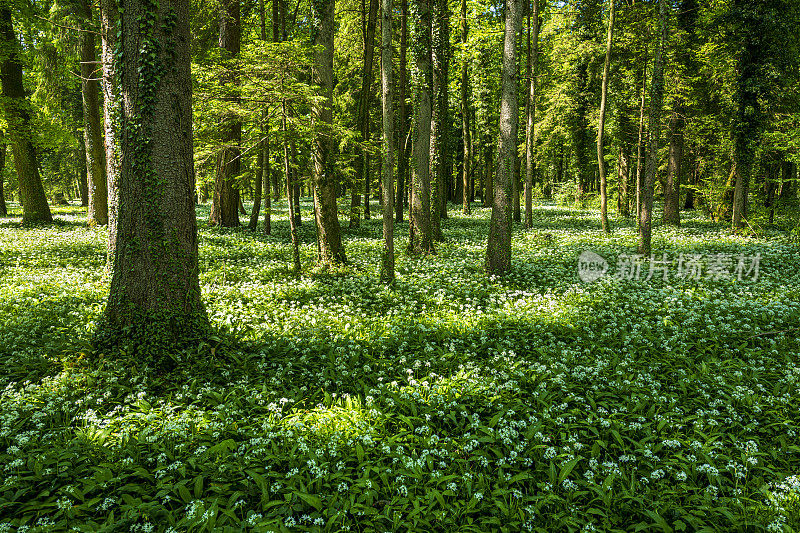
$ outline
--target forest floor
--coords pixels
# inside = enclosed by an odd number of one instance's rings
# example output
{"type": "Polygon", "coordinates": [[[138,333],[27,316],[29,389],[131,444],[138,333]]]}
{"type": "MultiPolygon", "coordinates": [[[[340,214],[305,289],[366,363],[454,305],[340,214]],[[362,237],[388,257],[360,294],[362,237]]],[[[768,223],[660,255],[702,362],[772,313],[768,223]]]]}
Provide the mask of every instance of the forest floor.
{"type": "MultiPolygon", "coordinates": [[[[218,336],[196,352],[170,353],[180,364],[169,376],[148,372],[133,361],[91,358],[91,334],[101,315],[109,281],[104,273],[106,229],[88,229],[78,207],[58,209],[56,226],[22,229],[15,218],[0,221],[0,531],[406,531],[799,531],[800,525],[800,247],[779,227],[740,237],[696,214],[685,214],[682,228],[656,227],[653,244],[657,262],[635,262],[636,233],[628,221],[604,236],[597,212],[537,204],[533,230],[516,227],[513,242],[514,269],[507,277],[486,277],[483,265],[489,210],[476,208],[471,218],[452,208],[437,255],[415,259],[398,252],[398,281],[390,290],[378,282],[382,222],[376,218],[344,233],[349,266],[333,273],[315,270],[314,231],[304,202],[302,276],[293,276],[285,210],[276,210],[272,235],[206,227],[208,207],[198,207],[202,296],[218,336]],[[578,257],[582,256],[610,272],[594,283],[581,282],[578,257]]],[[[407,224],[398,227],[398,250],[407,243],[407,224]]]]}

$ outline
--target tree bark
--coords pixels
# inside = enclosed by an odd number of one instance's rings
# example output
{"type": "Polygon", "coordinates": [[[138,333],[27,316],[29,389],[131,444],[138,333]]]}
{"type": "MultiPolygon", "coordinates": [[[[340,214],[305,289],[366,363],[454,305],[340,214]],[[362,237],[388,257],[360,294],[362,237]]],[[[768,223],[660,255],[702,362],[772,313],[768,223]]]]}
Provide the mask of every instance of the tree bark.
{"type": "Polygon", "coordinates": [[[334,20],[334,0],[319,0],[312,3],[312,19],[314,23],[312,30],[313,42],[316,48],[314,54],[313,81],[319,88],[324,100],[313,105],[313,116],[317,127],[323,130],[317,133],[312,144],[314,199],[320,262],[326,266],[347,262],[341,239],[336,200],[336,184],[333,161],[333,138],[329,129],[332,123],[334,20]]]}
{"type": "Polygon", "coordinates": [[[105,151],[103,144],[99,94],[100,88],[97,73],[95,32],[90,31],[91,7],[87,4],[85,8],[87,12],[82,20],[82,24],[86,30],[81,33],[81,65],[80,63],[85,152],[87,175],[88,194],[87,223],[91,226],[108,224],[108,189],[106,173],[105,151]]]}
{"type": "MultiPolygon", "coordinates": [[[[233,113],[226,112],[221,121],[220,126],[222,147],[218,155],[215,177],[215,186],[209,223],[226,227],[238,227],[240,224],[239,213],[240,193],[233,183],[241,171],[241,137],[242,123],[233,113]]],[[[221,0],[220,8],[219,46],[226,60],[233,61],[239,56],[241,44],[240,8],[240,0],[221,0]]],[[[238,76],[225,73],[220,81],[223,86],[239,85],[238,76]]],[[[225,96],[224,101],[237,102],[237,96],[225,96]]]]}
{"type": "Polygon", "coordinates": [[[76,155],[79,160],[76,179],[81,202],[81,207],[88,207],[89,201],[88,181],[86,159],[86,149],[84,139],[77,135],[76,141],[80,144],[76,155]]]}
{"type": "Polygon", "coordinates": [[[117,65],[114,57],[114,53],[117,46],[117,25],[119,21],[119,16],[117,0],[100,0],[101,44],[102,76],[106,171],[108,194],[108,246],[106,270],[111,271],[114,267],[113,263],[116,256],[116,240],[119,200],[119,190],[118,185],[120,164],[117,151],[119,144],[117,133],[118,124],[121,119],[121,102],[120,89],[117,85],[117,65]]]}
{"type": "Polygon", "coordinates": [[[642,206],[641,223],[639,227],[639,245],[638,250],[641,255],[649,256],[651,252],[652,216],[655,176],[658,166],[658,154],[661,131],[661,118],[664,89],[664,51],[668,40],[667,7],[667,0],[660,0],[660,8],[659,21],[661,32],[660,40],[655,59],[650,92],[650,109],[648,123],[648,154],[645,174],[642,186],[642,206]]]}
{"type": "MultiPolygon", "coordinates": [[[[256,169],[254,189],[254,201],[248,226],[251,231],[256,231],[261,206],[262,192],[265,191],[264,197],[265,203],[265,227],[264,232],[267,236],[271,232],[269,206],[270,201],[269,186],[269,168],[268,109],[263,109],[261,119],[261,131],[262,137],[259,142],[256,151],[256,169]]],[[[266,16],[264,0],[258,0],[260,35],[260,40],[267,42],[266,25],[266,16]]]]}
{"type": "Polygon", "coordinates": [[[5,113],[7,134],[11,142],[15,165],[18,177],[19,194],[23,210],[23,224],[52,222],[52,217],[39,173],[37,154],[33,142],[34,134],[30,106],[24,88],[22,62],[20,55],[20,44],[14,31],[11,9],[3,6],[0,10],[0,43],[3,57],[0,73],[3,97],[2,106],[5,113]]]}
{"type": "Polygon", "coordinates": [[[516,162],[518,115],[516,42],[521,12],[519,0],[506,0],[505,33],[502,72],[502,91],[499,120],[500,124],[500,136],[498,152],[499,157],[497,174],[495,178],[491,220],[486,255],[486,269],[488,274],[503,274],[511,268],[511,184],[516,178],[516,162]]]}
{"type": "Polygon", "coordinates": [[[382,0],[381,11],[381,71],[383,134],[382,194],[383,202],[383,231],[384,245],[382,253],[381,270],[380,278],[382,282],[389,284],[395,280],[394,248],[394,189],[394,150],[395,146],[394,133],[395,119],[393,105],[392,54],[392,17],[393,11],[392,0],[382,0]]]}
{"type": "Polygon", "coordinates": [[[414,21],[414,56],[416,67],[414,78],[415,99],[418,103],[414,114],[413,137],[413,152],[411,222],[409,249],[412,253],[430,253],[434,251],[431,223],[430,164],[431,126],[432,104],[432,70],[431,65],[432,49],[431,0],[415,0],[414,21]]]}
{"type": "Polygon", "coordinates": [[[530,12],[528,24],[529,28],[528,37],[528,62],[527,66],[528,80],[528,96],[526,108],[526,139],[525,143],[526,165],[525,184],[524,189],[525,215],[524,224],[525,228],[531,228],[533,224],[532,217],[532,195],[535,172],[535,137],[536,103],[536,84],[539,31],[539,0],[533,0],[533,21],[531,29],[530,12]]]}
{"type": "Polygon", "coordinates": [[[113,121],[120,160],[117,185],[119,197],[114,248],[113,273],[105,317],[95,336],[99,350],[118,349],[141,360],[167,365],[167,354],[184,347],[195,347],[208,331],[208,319],[201,300],[198,273],[198,244],[193,196],[194,190],[190,57],[190,1],[173,0],[157,4],[151,0],[121,0],[119,13],[122,45],[115,59],[120,73],[122,98],[118,121],[113,121]]]}
{"type": "Polygon", "coordinates": [[[601,206],[601,224],[604,232],[609,233],[610,229],[608,218],[608,207],[606,171],[606,166],[604,156],[604,133],[610,66],[610,62],[613,46],[613,34],[615,18],[615,0],[609,0],[609,18],[606,51],[602,82],[602,88],[599,121],[597,143],[597,154],[600,184],[601,206]]]}

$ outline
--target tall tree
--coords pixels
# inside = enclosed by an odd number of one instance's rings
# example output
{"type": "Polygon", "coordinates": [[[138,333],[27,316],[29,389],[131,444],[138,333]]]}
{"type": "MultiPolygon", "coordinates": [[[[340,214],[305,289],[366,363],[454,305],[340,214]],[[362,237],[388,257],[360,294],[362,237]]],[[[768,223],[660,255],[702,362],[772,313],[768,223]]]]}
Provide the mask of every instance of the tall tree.
{"type": "Polygon", "coordinates": [[[462,183],[463,194],[462,203],[462,210],[463,214],[470,214],[471,210],[471,189],[470,185],[471,169],[471,136],[470,119],[471,111],[469,103],[469,63],[467,49],[468,33],[469,29],[467,15],[467,4],[466,0],[461,0],[461,40],[463,48],[462,55],[460,98],[461,102],[463,151],[462,176],[462,183]]]}
{"type": "Polygon", "coordinates": [[[525,228],[531,228],[533,224],[532,217],[532,193],[535,169],[535,141],[537,66],[539,31],[539,0],[533,0],[532,18],[529,10],[528,30],[528,60],[526,69],[528,76],[528,96],[526,106],[526,128],[525,151],[526,170],[524,190],[525,213],[524,224],[525,228]]]}
{"type": "Polygon", "coordinates": [[[648,122],[648,149],[646,166],[644,175],[641,185],[641,221],[639,225],[639,243],[638,250],[641,255],[650,256],[651,250],[652,216],[655,176],[658,166],[658,157],[661,129],[661,119],[664,89],[664,52],[668,38],[669,32],[667,13],[667,0],[659,0],[659,16],[660,38],[654,62],[650,91],[650,108],[648,122]]]}
{"type": "Polygon", "coordinates": [[[395,121],[393,103],[392,56],[392,15],[393,11],[392,0],[382,0],[381,7],[381,72],[383,132],[383,158],[382,173],[383,215],[383,228],[384,246],[382,254],[381,272],[380,276],[383,283],[392,283],[395,278],[394,251],[394,220],[393,215],[394,189],[394,127],[395,121]]]}
{"type": "MultiPolygon", "coordinates": [[[[240,194],[234,183],[241,170],[241,138],[242,126],[241,121],[234,112],[226,111],[221,119],[220,128],[222,146],[217,158],[215,177],[215,185],[209,223],[226,227],[236,227],[240,225],[239,212],[240,194]]],[[[223,53],[222,57],[229,63],[223,68],[221,79],[222,86],[229,86],[228,90],[235,93],[230,87],[238,84],[238,77],[235,73],[235,67],[232,62],[239,56],[241,45],[240,0],[221,0],[220,5],[219,36],[219,46],[223,53]]],[[[233,94],[225,97],[227,102],[237,102],[237,97],[233,94]]]]}
{"type": "Polygon", "coordinates": [[[108,234],[107,270],[113,269],[113,264],[116,254],[118,209],[119,205],[119,188],[118,190],[120,164],[118,150],[119,142],[116,125],[121,116],[121,103],[120,88],[116,85],[117,75],[117,63],[114,56],[117,45],[117,31],[119,19],[118,4],[117,0],[100,0],[101,46],[102,78],[104,121],[106,173],[108,189],[108,234]]]}
{"type": "Polygon", "coordinates": [[[447,185],[451,164],[449,146],[450,125],[449,116],[449,67],[450,45],[450,10],[447,0],[436,0],[434,4],[434,23],[432,29],[432,74],[434,103],[431,128],[431,163],[433,183],[432,187],[431,216],[432,236],[437,241],[442,241],[441,219],[447,217],[447,185]]]}
{"type": "Polygon", "coordinates": [[[507,0],[506,5],[502,76],[502,94],[500,108],[500,130],[498,171],[494,179],[494,189],[491,220],[486,255],[486,271],[491,274],[502,274],[511,268],[511,232],[512,214],[511,209],[512,181],[516,179],[516,167],[518,112],[516,41],[522,11],[519,0],[507,0]]]}
{"type": "Polygon", "coordinates": [[[342,244],[336,204],[336,185],[333,156],[333,136],[330,130],[332,123],[334,16],[335,0],[317,0],[311,3],[312,37],[315,46],[314,63],[312,74],[313,82],[318,86],[322,101],[315,104],[313,108],[314,119],[318,132],[312,143],[314,198],[320,263],[327,266],[346,262],[345,250],[342,244]]]}
{"type": "Polygon", "coordinates": [[[193,197],[195,186],[193,166],[193,146],[190,61],[190,0],[119,0],[120,45],[115,56],[121,83],[120,92],[124,95],[114,127],[120,166],[117,185],[119,198],[114,246],[113,274],[104,319],[96,333],[96,340],[100,349],[124,348],[126,353],[157,358],[156,363],[163,364],[167,353],[176,346],[195,346],[208,330],[208,319],[201,300],[198,272],[198,243],[193,197]]]}
{"type": "Polygon", "coordinates": [[[52,222],[52,217],[39,173],[39,165],[37,153],[33,141],[34,133],[30,106],[23,83],[23,73],[21,53],[21,45],[15,34],[11,8],[5,3],[0,9],[0,69],[3,96],[2,103],[7,125],[7,134],[11,142],[18,179],[19,194],[23,210],[23,223],[52,222]]]}
{"type": "Polygon", "coordinates": [[[399,131],[397,137],[397,187],[395,207],[395,220],[399,223],[403,221],[404,206],[407,198],[406,184],[410,186],[408,178],[408,153],[407,149],[408,127],[407,87],[408,83],[407,76],[407,69],[408,0],[401,0],[400,42],[399,63],[399,115],[398,119],[399,131]]]}
{"type": "Polygon", "coordinates": [[[412,181],[411,220],[409,250],[413,253],[425,253],[434,252],[433,238],[431,224],[430,165],[430,154],[432,103],[432,70],[431,66],[432,48],[431,0],[414,0],[414,34],[413,52],[416,68],[414,72],[414,86],[416,105],[413,128],[413,158],[412,181]]]}
{"type": "MultiPolygon", "coordinates": [[[[378,7],[378,0],[370,0],[368,13],[364,13],[365,6],[362,0],[362,35],[364,43],[364,52],[361,79],[361,89],[359,95],[357,117],[357,125],[362,141],[367,142],[369,135],[369,107],[372,88],[375,30],[375,23],[378,7]]],[[[350,227],[358,227],[360,220],[360,214],[361,206],[358,182],[364,183],[365,218],[369,217],[367,211],[369,203],[369,169],[365,162],[367,155],[361,148],[357,148],[355,165],[356,175],[356,181],[351,191],[351,202],[350,227]]]]}
{"type": "Polygon", "coordinates": [[[5,168],[6,156],[6,144],[3,140],[0,144],[0,216],[4,217],[8,215],[8,212],[5,198],[3,172],[5,168]]]}
{"type": "Polygon", "coordinates": [[[92,23],[93,17],[91,4],[83,0],[80,4],[79,19],[84,30],[80,35],[80,63],[82,102],[88,194],[87,221],[90,226],[108,224],[108,193],[105,154],[102,132],[102,123],[100,113],[101,106],[99,97],[100,85],[97,73],[96,34],[92,23]]]}
{"type": "MultiPolygon", "coordinates": [[[[269,158],[269,126],[268,111],[265,107],[261,113],[260,127],[262,137],[259,141],[256,153],[256,170],[254,188],[254,197],[253,206],[248,226],[251,231],[256,231],[261,206],[262,192],[264,197],[265,209],[264,232],[268,236],[271,232],[271,206],[269,184],[270,171],[269,158]]],[[[264,0],[259,0],[258,6],[259,16],[260,38],[263,42],[267,42],[266,13],[264,0]]]]}
{"type": "Polygon", "coordinates": [[[603,231],[607,233],[610,232],[610,228],[608,218],[608,208],[606,170],[603,145],[606,114],[606,108],[608,89],[610,65],[613,43],[613,34],[615,18],[615,0],[609,0],[609,18],[606,51],[602,82],[600,111],[597,141],[597,157],[599,170],[601,202],[601,222],[603,231]]]}

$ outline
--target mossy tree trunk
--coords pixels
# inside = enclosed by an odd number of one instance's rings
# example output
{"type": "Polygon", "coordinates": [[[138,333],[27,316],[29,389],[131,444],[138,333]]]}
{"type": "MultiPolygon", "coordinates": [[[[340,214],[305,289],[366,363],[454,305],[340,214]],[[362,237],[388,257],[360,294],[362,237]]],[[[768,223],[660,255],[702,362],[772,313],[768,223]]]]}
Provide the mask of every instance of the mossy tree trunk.
{"type": "Polygon", "coordinates": [[[102,126],[100,111],[100,86],[98,75],[95,33],[91,29],[92,12],[90,4],[85,3],[82,22],[86,30],[80,34],[81,63],[80,67],[85,150],[88,193],[87,222],[90,226],[108,224],[108,191],[106,171],[105,150],[103,145],[102,126]]]}
{"type": "Polygon", "coordinates": [[[512,193],[512,181],[516,179],[516,168],[518,117],[518,92],[516,50],[516,39],[521,16],[521,2],[517,0],[508,0],[506,4],[505,23],[505,33],[502,72],[501,99],[499,119],[500,135],[498,154],[498,170],[494,179],[493,190],[492,211],[486,256],[486,269],[488,274],[501,274],[508,271],[511,267],[512,193]]]}
{"type": "MultiPolygon", "coordinates": [[[[242,127],[241,120],[232,113],[228,112],[222,118],[220,126],[222,147],[217,158],[215,178],[215,186],[210,217],[210,224],[226,227],[236,227],[240,225],[239,215],[240,193],[234,182],[241,170],[241,137],[242,127]]],[[[239,55],[241,43],[240,6],[239,0],[223,0],[220,4],[219,46],[223,53],[223,58],[233,62],[239,55]]],[[[238,84],[238,77],[226,71],[221,80],[223,86],[234,86],[238,84]]],[[[224,98],[232,103],[237,100],[235,93],[224,98]]]]}
{"type": "Polygon", "coordinates": [[[118,116],[113,123],[120,163],[117,184],[119,202],[117,213],[112,280],[104,320],[97,333],[98,348],[135,355],[163,366],[167,352],[176,347],[195,346],[207,332],[208,320],[201,299],[198,275],[198,242],[193,198],[194,186],[190,59],[190,0],[119,0],[120,41],[116,58],[122,98],[118,116]]]}
{"type": "Polygon", "coordinates": [[[414,99],[417,103],[414,115],[413,132],[413,157],[412,180],[411,222],[409,249],[410,253],[433,253],[434,249],[431,222],[431,207],[430,158],[432,103],[432,25],[431,0],[415,0],[413,13],[415,34],[413,40],[413,54],[416,67],[414,74],[414,99]]]}
{"type": "Polygon", "coordinates": [[[313,115],[317,131],[312,146],[313,168],[313,187],[320,264],[329,266],[346,262],[345,250],[342,244],[336,199],[336,183],[334,171],[334,140],[330,128],[332,123],[333,71],[334,33],[334,14],[335,0],[313,0],[311,4],[313,25],[312,32],[315,47],[312,80],[318,87],[323,100],[313,106],[313,115]]]}
{"type": "Polygon", "coordinates": [[[116,255],[116,240],[119,200],[119,191],[118,187],[120,162],[118,150],[120,145],[116,126],[121,116],[121,105],[120,88],[117,82],[117,70],[118,66],[114,56],[117,45],[117,35],[119,19],[118,0],[100,0],[101,47],[103,104],[104,120],[106,173],[108,193],[108,239],[107,270],[113,270],[113,262],[116,255]]]}
{"type": "Polygon", "coordinates": [[[11,142],[18,179],[20,200],[23,208],[23,223],[31,223],[52,222],[52,217],[39,173],[37,153],[33,141],[32,114],[23,83],[23,72],[21,56],[21,46],[14,31],[12,13],[10,7],[1,7],[0,12],[0,56],[2,60],[0,67],[0,77],[2,84],[2,108],[5,113],[7,134],[11,142]]]}
{"type": "Polygon", "coordinates": [[[447,217],[447,192],[449,173],[451,166],[449,146],[450,119],[449,110],[449,76],[450,42],[450,10],[446,0],[436,0],[434,4],[433,20],[437,21],[432,25],[432,56],[433,108],[431,130],[431,166],[433,179],[431,205],[431,227],[434,240],[441,242],[443,238],[440,220],[447,217]]]}
{"type": "Polygon", "coordinates": [[[532,194],[535,170],[535,137],[536,103],[536,82],[539,32],[539,0],[533,0],[532,20],[529,11],[528,30],[528,59],[526,69],[528,77],[528,96],[526,104],[526,127],[525,150],[526,171],[524,189],[524,199],[525,207],[524,224],[525,228],[531,228],[533,224],[532,217],[532,194]]]}
{"type": "Polygon", "coordinates": [[[639,238],[638,253],[649,257],[651,251],[652,217],[655,177],[658,166],[658,155],[661,132],[661,119],[664,90],[664,53],[667,43],[669,32],[667,20],[667,0],[660,0],[659,22],[661,31],[660,40],[655,57],[650,92],[650,107],[648,123],[648,149],[646,166],[641,189],[641,221],[639,225],[639,238]]]}
{"type": "Polygon", "coordinates": [[[683,134],[684,124],[683,116],[685,111],[684,107],[679,100],[670,119],[670,139],[668,160],[667,177],[664,186],[664,203],[663,220],[665,224],[680,226],[680,194],[684,140],[683,134]]]}
{"type": "Polygon", "coordinates": [[[381,86],[383,130],[383,162],[382,167],[383,229],[384,245],[382,253],[381,272],[380,277],[383,282],[388,284],[393,282],[395,278],[394,245],[394,158],[395,143],[394,134],[395,121],[393,104],[394,92],[392,73],[392,17],[393,13],[392,0],[381,0],[381,86]]]}

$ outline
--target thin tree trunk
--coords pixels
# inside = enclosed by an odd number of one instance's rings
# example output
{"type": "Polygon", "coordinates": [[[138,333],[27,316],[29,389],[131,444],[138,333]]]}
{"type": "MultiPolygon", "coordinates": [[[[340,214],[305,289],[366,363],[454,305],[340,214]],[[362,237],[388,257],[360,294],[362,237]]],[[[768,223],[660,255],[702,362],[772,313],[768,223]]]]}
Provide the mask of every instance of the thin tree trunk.
{"type": "Polygon", "coordinates": [[[4,187],[4,182],[3,175],[5,167],[6,159],[6,151],[7,147],[5,141],[0,144],[0,216],[4,217],[8,216],[8,212],[5,198],[4,187]]]}
{"type": "MultiPolygon", "coordinates": [[[[364,53],[357,116],[357,123],[362,141],[367,142],[369,135],[369,101],[372,87],[375,32],[375,24],[378,8],[378,0],[370,0],[368,14],[366,14],[364,0],[361,1],[362,30],[362,36],[364,43],[364,53]]],[[[358,227],[360,222],[361,200],[358,183],[364,183],[364,218],[368,218],[367,212],[369,199],[368,184],[368,167],[365,163],[366,154],[362,149],[357,148],[355,167],[356,174],[351,192],[351,202],[350,227],[358,227]]]]}
{"type": "MultiPolygon", "coordinates": [[[[463,187],[462,210],[463,214],[467,215],[471,213],[471,189],[470,185],[471,169],[471,141],[469,93],[469,63],[465,55],[462,63],[461,70],[461,110],[462,118],[463,154],[462,175],[463,187]]],[[[461,0],[461,38],[462,44],[466,50],[468,39],[468,35],[467,4],[466,0],[461,0]]]]}
{"type": "Polygon", "coordinates": [[[18,177],[19,194],[23,210],[23,224],[31,223],[52,222],[52,217],[39,173],[37,155],[33,141],[34,133],[30,105],[24,88],[22,62],[20,55],[20,45],[14,30],[11,9],[3,6],[0,10],[0,43],[3,47],[4,60],[0,66],[0,74],[3,98],[2,103],[5,113],[7,135],[11,142],[15,165],[18,177]]]}
{"type": "Polygon", "coordinates": [[[432,86],[431,49],[432,43],[431,0],[415,0],[417,4],[414,23],[415,33],[414,57],[416,66],[414,79],[415,99],[418,103],[414,114],[412,187],[411,220],[412,230],[408,249],[413,253],[429,253],[434,252],[433,238],[431,228],[430,159],[432,102],[431,101],[432,86]]]}
{"type": "Polygon", "coordinates": [[[75,139],[79,143],[79,147],[77,151],[77,158],[80,160],[76,178],[78,182],[77,186],[81,201],[81,207],[88,207],[89,201],[89,194],[87,170],[86,159],[86,148],[84,143],[84,139],[79,137],[75,139]]]}
{"type": "Polygon", "coordinates": [[[539,0],[533,0],[533,21],[531,29],[530,11],[528,23],[528,62],[527,66],[528,80],[528,95],[527,104],[525,154],[526,152],[526,168],[524,194],[525,202],[525,228],[531,228],[533,224],[532,219],[532,195],[535,170],[535,137],[537,69],[537,64],[539,33],[539,0]]]}
{"type": "Polygon", "coordinates": [[[516,178],[516,162],[518,117],[516,39],[520,22],[521,8],[519,0],[506,0],[505,32],[502,73],[502,93],[499,118],[500,128],[500,136],[498,152],[499,158],[498,170],[495,180],[491,220],[486,255],[486,269],[489,274],[502,274],[511,268],[511,222],[512,215],[510,202],[512,189],[511,184],[516,178]]]}
{"type": "MultiPolygon", "coordinates": [[[[261,205],[262,191],[266,191],[264,197],[266,206],[265,215],[265,234],[270,234],[270,214],[267,207],[270,201],[269,188],[269,171],[268,166],[269,162],[268,157],[269,144],[268,133],[268,110],[262,110],[261,125],[261,130],[262,138],[259,143],[256,153],[256,169],[254,189],[254,199],[252,211],[248,226],[251,231],[256,231],[261,205]],[[266,175],[265,172],[265,166],[267,166],[266,175]]],[[[266,27],[266,17],[264,0],[259,0],[258,5],[259,15],[260,37],[262,41],[267,42],[266,27]]]]}
{"type": "Polygon", "coordinates": [[[431,214],[433,238],[437,241],[443,241],[443,236],[441,228],[441,219],[447,217],[447,193],[449,170],[452,166],[448,137],[450,129],[449,102],[450,24],[450,10],[447,0],[436,0],[434,21],[432,32],[434,107],[432,126],[432,168],[435,181],[433,188],[431,214]]]}
{"type": "Polygon", "coordinates": [[[639,253],[645,256],[650,256],[651,250],[652,214],[655,177],[658,165],[658,154],[661,131],[661,118],[664,88],[664,51],[668,40],[667,7],[666,0],[660,0],[660,10],[659,21],[661,32],[659,47],[656,52],[653,74],[651,84],[650,109],[648,123],[648,154],[642,192],[642,210],[641,223],[639,227],[639,253]]]}
{"type": "Polygon", "coordinates": [[[384,246],[382,254],[381,271],[380,277],[382,282],[389,284],[395,280],[394,250],[394,221],[393,216],[394,188],[394,127],[395,121],[393,105],[392,54],[392,17],[393,11],[392,0],[382,0],[381,13],[381,73],[383,134],[382,194],[383,202],[383,228],[384,246]]]}
{"type": "Polygon", "coordinates": [[[615,18],[615,0],[609,0],[609,18],[605,61],[603,73],[601,99],[597,143],[597,153],[600,184],[601,206],[601,222],[603,231],[609,234],[610,228],[608,217],[608,207],[606,171],[603,142],[606,113],[606,108],[608,89],[611,56],[613,47],[613,34],[615,18]]]}
{"type": "Polygon", "coordinates": [[[395,211],[395,221],[400,224],[403,220],[404,207],[407,197],[406,184],[410,182],[407,178],[408,170],[408,155],[406,147],[408,135],[408,112],[406,103],[407,95],[407,36],[408,0],[401,0],[399,71],[399,115],[398,120],[399,130],[397,138],[398,147],[397,152],[397,185],[395,211]]]}
{"type": "Polygon", "coordinates": [[[680,226],[680,191],[684,142],[683,135],[683,129],[684,121],[681,115],[683,106],[680,102],[676,104],[676,109],[673,113],[670,122],[670,139],[667,178],[664,187],[664,205],[663,220],[665,224],[680,226]]]}
{"type": "MultiPolygon", "coordinates": [[[[217,159],[215,178],[215,187],[209,224],[227,227],[238,227],[240,223],[239,214],[240,192],[234,185],[234,179],[239,175],[241,168],[241,137],[242,123],[235,115],[225,112],[220,125],[222,147],[217,159]]],[[[220,8],[219,46],[227,60],[234,60],[239,56],[241,43],[240,0],[222,0],[220,8]]],[[[238,85],[238,76],[225,73],[221,81],[223,86],[238,85]]],[[[226,96],[225,100],[233,102],[237,101],[236,96],[226,96]]]]}
{"type": "Polygon", "coordinates": [[[639,120],[639,128],[637,146],[636,194],[636,217],[637,227],[641,225],[642,182],[642,178],[644,170],[644,141],[645,111],[647,78],[647,70],[648,54],[645,50],[645,60],[642,67],[642,78],[639,120]]]}
{"type": "Polygon", "coordinates": [[[95,32],[89,31],[91,16],[91,7],[87,4],[85,8],[86,12],[82,21],[82,25],[88,27],[81,34],[81,62],[80,66],[81,78],[84,137],[87,176],[88,194],[87,221],[90,226],[99,225],[106,225],[108,221],[108,193],[106,171],[105,153],[103,145],[102,128],[100,114],[99,84],[97,73],[95,32]]]}
{"type": "Polygon", "coordinates": [[[120,143],[114,125],[121,115],[121,100],[119,89],[116,85],[117,73],[117,66],[113,56],[117,46],[117,25],[119,17],[117,0],[100,0],[101,44],[102,76],[106,171],[108,194],[108,246],[106,270],[113,271],[113,262],[116,255],[116,239],[119,202],[119,192],[118,183],[120,163],[118,159],[117,147],[120,143]]]}
{"type": "MultiPolygon", "coordinates": [[[[301,270],[301,266],[299,250],[299,238],[294,202],[292,201],[293,193],[292,173],[290,167],[290,161],[289,144],[285,140],[283,143],[283,154],[285,178],[286,195],[288,208],[288,214],[293,254],[292,253],[294,273],[299,274],[301,270]]],[[[282,131],[284,139],[287,137],[287,109],[285,98],[282,102],[282,131]]]]}
{"type": "MultiPolygon", "coordinates": [[[[312,144],[314,197],[320,262],[326,266],[347,262],[341,240],[336,201],[336,182],[333,160],[333,137],[329,131],[317,132],[312,144]]],[[[326,127],[332,125],[333,67],[334,26],[334,0],[320,0],[312,3],[312,19],[315,25],[312,29],[313,41],[316,48],[314,54],[313,81],[319,88],[324,100],[313,106],[314,122],[326,127]]]]}
{"type": "Polygon", "coordinates": [[[162,367],[171,364],[167,354],[187,346],[195,349],[209,331],[207,316],[201,300],[198,273],[198,243],[193,195],[194,189],[190,56],[190,0],[177,0],[157,6],[137,0],[121,0],[119,6],[121,46],[115,55],[121,76],[121,91],[125,96],[113,127],[117,128],[121,166],[118,178],[119,205],[112,279],[104,320],[96,335],[98,350],[119,348],[145,362],[151,361],[162,367]],[[152,55],[141,54],[150,46],[154,46],[152,55]]]}

